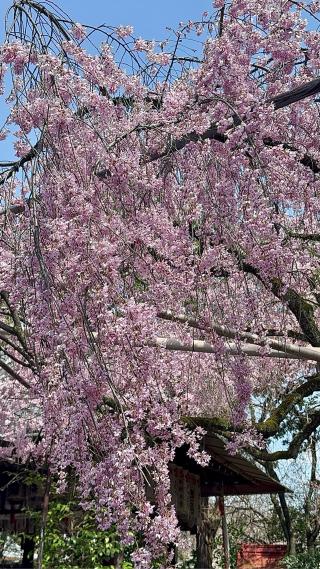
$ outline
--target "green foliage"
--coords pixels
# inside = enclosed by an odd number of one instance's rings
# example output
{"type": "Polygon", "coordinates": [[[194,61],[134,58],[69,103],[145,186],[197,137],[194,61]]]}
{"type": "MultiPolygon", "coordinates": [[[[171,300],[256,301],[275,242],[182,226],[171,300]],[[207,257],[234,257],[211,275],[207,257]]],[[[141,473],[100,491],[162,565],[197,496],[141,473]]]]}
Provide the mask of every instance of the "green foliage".
{"type": "Polygon", "coordinates": [[[282,563],[286,569],[320,569],[320,550],[316,550],[314,553],[306,552],[292,556],[289,556],[284,559],[282,563]]]}
{"type": "MultiPolygon", "coordinates": [[[[240,546],[243,541],[246,537],[246,533],[245,528],[243,524],[238,522],[234,523],[231,519],[228,522],[229,547],[230,555],[230,569],[237,569],[237,554],[240,546]]],[[[222,534],[215,537],[213,556],[217,567],[223,569],[225,566],[223,551],[223,545],[222,534]]]]}
{"type": "MultiPolygon", "coordinates": [[[[124,551],[114,528],[104,532],[97,527],[94,511],[85,511],[79,507],[75,490],[75,482],[70,471],[68,481],[68,491],[63,495],[58,494],[54,482],[51,483],[49,507],[45,529],[44,550],[42,568],[47,569],[113,569],[116,565],[122,569],[132,569],[133,565],[130,561],[131,550],[124,551]]],[[[27,485],[35,485],[43,489],[45,485],[45,479],[43,474],[27,469],[21,476],[21,481],[27,485]]],[[[42,512],[31,510],[26,511],[29,518],[34,520],[38,533],[36,540],[36,548],[39,544],[42,512]]],[[[25,534],[19,534],[20,539],[25,534]]]]}
{"type": "MultiPolygon", "coordinates": [[[[104,531],[98,528],[94,511],[85,511],[79,507],[75,490],[75,483],[69,471],[68,490],[64,495],[57,494],[55,482],[51,482],[49,507],[45,529],[42,569],[115,569],[115,567],[123,569],[134,569],[131,560],[131,555],[134,549],[144,545],[142,536],[136,533],[131,546],[123,548],[114,527],[104,531]]],[[[42,474],[27,471],[22,477],[23,483],[30,485],[45,486],[45,480],[42,474]]],[[[36,539],[36,549],[39,545],[42,511],[25,510],[29,518],[34,520],[38,531],[36,539]]],[[[155,559],[152,564],[152,569],[159,569],[164,566],[165,559],[155,559]]],[[[19,537],[28,537],[28,535],[21,533],[19,537]]]]}
{"type": "Polygon", "coordinates": [[[178,562],[177,567],[179,569],[195,569],[196,565],[195,554],[190,558],[180,562],[178,562]]]}
{"type": "Polygon", "coordinates": [[[230,565],[231,569],[236,569],[237,565],[237,555],[239,548],[241,544],[244,539],[245,533],[245,528],[243,523],[229,523],[228,528],[229,537],[230,555],[230,565]]]}
{"type": "MultiPolygon", "coordinates": [[[[122,554],[120,543],[114,530],[104,531],[97,529],[93,514],[77,509],[75,504],[71,502],[66,503],[56,502],[49,509],[45,536],[43,568],[48,569],[56,568],[65,569],[72,567],[76,569],[80,568],[101,569],[106,567],[113,568],[118,556],[122,554]]],[[[123,560],[122,569],[130,569],[132,566],[130,562],[123,560]]]]}

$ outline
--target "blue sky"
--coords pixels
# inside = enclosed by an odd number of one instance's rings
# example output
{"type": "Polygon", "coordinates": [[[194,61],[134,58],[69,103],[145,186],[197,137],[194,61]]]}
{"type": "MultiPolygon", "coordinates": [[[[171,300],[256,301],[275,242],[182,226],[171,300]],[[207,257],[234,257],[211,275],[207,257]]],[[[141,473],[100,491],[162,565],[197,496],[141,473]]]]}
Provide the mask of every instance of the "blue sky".
{"type": "MultiPolygon", "coordinates": [[[[201,15],[205,10],[212,11],[212,0],[81,0],[55,0],[57,4],[73,19],[82,23],[95,24],[105,23],[110,25],[131,24],[135,30],[135,35],[151,39],[161,39],[166,36],[166,26],[177,27],[178,22],[190,19],[201,19],[201,15]]],[[[12,4],[12,0],[0,0],[1,37],[3,38],[3,25],[4,17],[8,7],[12,4]]]]}
{"type": "MultiPolygon", "coordinates": [[[[212,12],[212,0],[206,0],[87,0],[55,0],[56,4],[69,15],[72,20],[82,23],[92,25],[106,24],[115,26],[122,25],[132,25],[134,29],[134,36],[159,40],[165,39],[169,34],[165,27],[177,28],[180,21],[199,20],[205,10],[212,12]]],[[[4,24],[6,12],[12,4],[14,0],[0,0],[0,44],[4,39],[4,24]]],[[[10,138],[0,143],[0,160],[14,159],[10,145],[10,138]]],[[[7,115],[7,108],[3,97],[0,97],[0,127],[7,115]]]]}

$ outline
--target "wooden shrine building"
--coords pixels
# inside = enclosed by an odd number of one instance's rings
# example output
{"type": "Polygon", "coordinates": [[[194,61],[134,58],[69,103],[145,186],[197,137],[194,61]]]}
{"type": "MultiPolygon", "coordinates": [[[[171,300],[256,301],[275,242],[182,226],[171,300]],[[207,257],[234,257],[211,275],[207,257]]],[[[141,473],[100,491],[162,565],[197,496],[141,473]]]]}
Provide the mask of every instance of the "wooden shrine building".
{"type": "Polygon", "coordinates": [[[251,495],[258,494],[268,494],[288,492],[286,488],[277,481],[273,479],[254,464],[239,454],[232,455],[227,451],[226,446],[221,438],[213,434],[205,434],[203,449],[210,455],[211,459],[208,466],[203,467],[187,456],[187,449],[183,447],[177,449],[174,462],[170,465],[171,481],[171,488],[173,500],[181,527],[192,532],[196,531],[199,519],[201,498],[220,496],[251,495]]]}
{"type": "MultiPolygon", "coordinates": [[[[203,520],[203,505],[208,503],[208,497],[238,495],[280,493],[288,491],[285,487],[267,475],[251,462],[239,454],[233,455],[229,454],[222,439],[214,434],[208,434],[204,437],[203,448],[211,458],[210,463],[206,466],[201,466],[188,456],[186,446],[176,449],[174,462],[169,465],[171,484],[172,499],[181,529],[189,531],[201,538],[204,531],[203,520]]],[[[36,531],[27,510],[42,510],[43,492],[35,485],[28,485],[22,482],[18,475],[22,467],[16,464],[8,462],[0,462],[0,532],[15,533],[25,532],[31,535],[31,540],[23,545],[25,561],[30,555],[30,549],[32,545],[32,534],[36,531]]],[[[202,559],[199,566],[203,569],[210,567],[210,563],[202,559]]],[[[147,488],[148,497],[152,502],[152,485],[147,488]]],[[[25,568],[33,565],[23,564],[25,568]]]]}

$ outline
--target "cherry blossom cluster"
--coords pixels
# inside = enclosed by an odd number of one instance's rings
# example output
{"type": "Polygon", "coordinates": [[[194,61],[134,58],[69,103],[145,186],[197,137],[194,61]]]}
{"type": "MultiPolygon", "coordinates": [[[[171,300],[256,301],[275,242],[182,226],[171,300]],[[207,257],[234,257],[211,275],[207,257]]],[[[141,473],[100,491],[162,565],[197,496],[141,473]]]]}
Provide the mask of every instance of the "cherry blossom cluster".
{"type": "MultiPolygon", "coordinates": [[[[10,112],[11,126],[15,128],[17,159],[27,155],[40,140],[32,161],[26,162],[21,177],[8,178],[0,189],[5,212],[1,217],[0,285],[18,311],[23,310],[28,350],[35,355],[37,370],[14,364],[31,385],[29,390],[9,379],[2,390],[10,404],[1,413],[2,433],[24,460],[31,455],[49,466],[64,491],[70,469],[76,472],[83,507],[95,507],[102,528],[115,524],[124,543],[136,542],[135,566],[149,568],[154,560],[170,564],[170,547],[180,536],[170,494],[169,463],[174,460],[176,448],[185,445],[190,456],[204,465],[209,460],[201,445],[203,431],[185,427],[185,416],[225,417],[244,428],[240,445],[259,439],[249,426],[248,403],[271,386],[275,393],[313,368],[313,362],[270,358],[270,329],[285,339],[302,330],[288,306],[289,291],[310,300],[310,281],[319,288],[319,243],[298,238],[318,232],[320,209],[319,112],[310,98],[275,111],[271,98],[315,77],[319,69],[320,33],[310,30],[298,3],[279,0],[235,0],[225,5],[222,29],[204,40],[202,62],[177,79],[157,84],[152,94],[139,78],[118,67],[110,48],[102,44],[99,55],[92,55],[79,46],[87,31],[79,24],[73,25],[73,40],[63,42],[62,51],[75,63],[71,68],[61,56],[39,53],[24,43],[7,43],[1,47],[1,64],[13,69],[16,98],[10,112]],[[210,343],[212,354],[163,350],[155,338],[174,338],[189,346],[195,339],[210,343]],[[259,335],[258,357],[248,358],[241,351],[242,332],[259,335]],[[37,71],[39,80],[19,97],[19,81],[28,66],[37,71]],[[236,331],[235,338],[224,340],[213,327],[218,323],[236,331]],[[160,315],[168,312],[196,320],[196,327],[160,315]],[[147,499],[149,483],[153,486],[154,500],[147,499]],[[299,65],[307,48],[307,63],[299,65]],[[14,214],[17,203],[24,211],[14,214]]],[[[137,39],[133,50],[146,52],[149,62],[168,66],[173,59],[169,53],[156,53],[149,41],[137,39]]],[[[117,32],[120,38],[132,35],[131,26],[120,26],[117,32]]],[[[215,0],[215,9],[222,9],[226,3],[215,0]]]]}

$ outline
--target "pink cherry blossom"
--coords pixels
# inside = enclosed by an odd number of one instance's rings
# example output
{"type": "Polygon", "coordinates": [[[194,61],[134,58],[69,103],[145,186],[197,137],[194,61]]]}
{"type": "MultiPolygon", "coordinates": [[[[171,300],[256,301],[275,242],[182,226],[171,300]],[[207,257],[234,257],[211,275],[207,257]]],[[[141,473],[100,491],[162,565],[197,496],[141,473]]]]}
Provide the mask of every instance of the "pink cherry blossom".
{"type": "Polygon", "coordinates": [[[78,40],[81,40],[85,38],[86,36],[86,32],[84,27],[79,23],[75,23],[73,26],[71,31],[74,38],[78,40]]]}
{"type": "MultiPolygon", "coordinates": [[[[14,132],[14,165],[5,166],[1,176],[0,257],[0,291],[9,321],[19,328],[7,350],[12,367],[0,384],[4,407],[1,411],[1,436],[11,443],[0,455],[15,453],[24,461],[30,457],[49,466],[63,492],[70,469],[76,473],[81,505],[95,508],[100,526],[105,529],[115,525],[124,544],[136,533],[144,538],[132,557],[137,567],[151,568],[153,561],[168,556],[169,546],[180,538],[170,487],[169,464],[174,460],[176,448],[186,446],[188,456],[205,466],[210,458],[202,449],[204,430],[188,428],[186,417],[224,418],[243,431],[228,444],[231,452],[249,444],[264,447],[259,433],[251,426],[248,403],[269,389],[280,396],[315,371],[319,361],[319,242],[320,190],[319,112],[311,96],[277,108],[277,96],[317,78],[319,71],[320,34],[309,28],[299,4],[274,0],[234,0],[229,3],[214,1],[216,12],[208,24],[189,22],[178,34],[202,34],[204,40],[202,57],[189,58],[159,51],[156,43],[137,38],[130,53],[134,62],[143,61],[139,70],[119,65],[108,41],[92,54],[64,34],[58,52],[39,50],[21,41],[7,42],[1,47],[0,64],[14,73],[7,120],[14,132]]],[[[75,41],[84,39],[87,29],[76,23],[71,30],[75,41]]],[[[120,39],[132,34],[131,26],[121,26],[115,31],[120,39]]]]}
{"type": "Polygon", "coordinates": [[[126,26],[119,26],[116,30],[117,34],[120,38],[124,38],[133,34],[133,27],[128,25],[126,26]]]}

